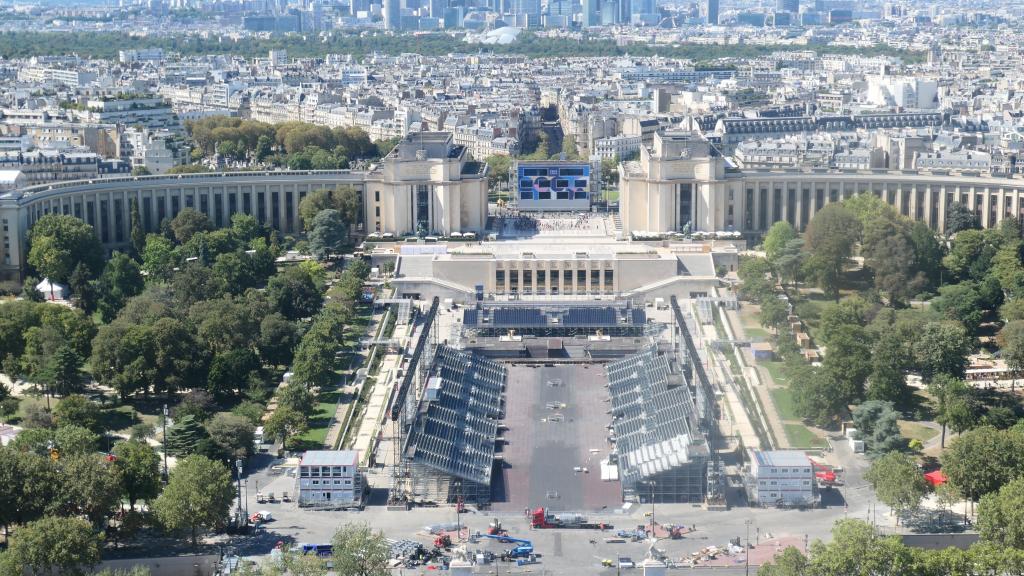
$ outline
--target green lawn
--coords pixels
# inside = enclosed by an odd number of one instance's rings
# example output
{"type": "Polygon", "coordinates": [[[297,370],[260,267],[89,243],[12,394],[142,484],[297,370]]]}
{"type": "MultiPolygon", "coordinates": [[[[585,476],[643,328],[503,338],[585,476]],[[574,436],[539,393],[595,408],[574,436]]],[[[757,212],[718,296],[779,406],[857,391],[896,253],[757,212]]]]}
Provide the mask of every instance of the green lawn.
{"type": "Polygon", "coordinates": [[[777,387],[770,390],[770,394],[779,416],[783,421],[794,420],[800,420],[795,412],[795,406],[792,394],[788,388],[777,387]]]}
{"type": "Polygon", "coordinates": [[[766,369],[777,386],[783,387],[788,385],[789,379],[785,370],[785,363],[780,361],[759,361],[758,365],[766,369]]]}
{"type": "Polygon", "coordinates": [[[909,439],[918,439],[923,443],[928,441],[939,434],[940,430],[929,427],[915,422],[905,421],[899,421],[898,425],[903,436],[909,439]]]}
{"type": "Polygon", "coordinates": [[[800,423],[783,423],[784,430],[791,446],[801,448],[814,448],[827,446],[825,440],[800,423]]]}
{"type": "Polygon", "coordinates": [[[146,415],[135,412],[134,408],[129,405],[123,405],[115,408],[108,409],[103,411],[103,424],[113,433],[118,433],[126,435],[130,432],[130,428],[134,425],[143,422],[151,424],[155,427],[159,418],[155,416],[146,415]]]}
{"type": "Polygon", "coordinates": [[[743,328],[748,339],[756,341],[763,341],[768,339],[770,334],[768,331],[761,327],[744,325],[743,328]]]}
{"type": "Polygon", "coordinates": [[[321,449],[326,438],[331,419],[334,414],[338,398],[340,392],[334,391],[322,394],[320,400],[316,406],[314,411],[309,420],[309,430],[304,434],[299,437],[304,445],[308,448],[321,449]]]}

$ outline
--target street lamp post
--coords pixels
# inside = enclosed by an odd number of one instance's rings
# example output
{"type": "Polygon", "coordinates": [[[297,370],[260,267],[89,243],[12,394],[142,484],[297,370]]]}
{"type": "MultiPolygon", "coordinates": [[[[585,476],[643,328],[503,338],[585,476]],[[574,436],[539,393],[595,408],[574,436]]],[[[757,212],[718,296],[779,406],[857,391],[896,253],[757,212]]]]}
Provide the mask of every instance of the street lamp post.
{"type": "Polygon", "coordinates": [[[656,481],[652,480],[650,483],[651,514],[651,536],[652,540],[656,540],[655,527],[655,489],[656,481]]]}
{"type": "Polygon", "coordinates": [[[746,576],[749,576],[749,552],[750,548],[749,543],[749,529],[752,523],[752,520],[748,519],[745,521],[746,529],[746,543],[745,558],[745,572],[746,576]]]}
{"type": "Polygon", "coordinates": [[[168,442],[166,425],[169,414],[168,408],[165,403],[163,406],[163,418],[162,422],[163,436],[163,444],[162,448],[163,454],[163,478],[164,484],[168,482],[169,477],[167,459],[167,442],[168,442]]]}
{"type": "Polygon", "coordinates": [[[243,465],[241,458],[235,460],[235,464],[237,471],[237,483],[238,505],[238,514],[240,525],[243,521],[243,516],[247,522],[248,517],[243,515],[242,505],[241,480],[243,465]]]}
{"type": "Polygon", "coordinates": [[[457,494],[456,508],[457,514],[457,537],[461,542],[461,521],[462,499],[462,491],[461,493],[462,482],[458,480],[454,484],[457,494]]]}

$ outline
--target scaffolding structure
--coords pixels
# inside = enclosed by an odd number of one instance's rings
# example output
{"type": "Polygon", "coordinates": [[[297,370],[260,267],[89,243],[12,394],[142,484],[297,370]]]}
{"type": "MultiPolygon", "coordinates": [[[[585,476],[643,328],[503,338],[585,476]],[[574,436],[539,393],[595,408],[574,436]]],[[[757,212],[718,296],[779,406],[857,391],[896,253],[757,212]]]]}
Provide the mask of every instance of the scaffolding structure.
{"type": "Polygon", "coordinates": [[[491,481],[499,420],[503,417],[505,383],[508,369],[475,353],[462,351],[443,344],[436,347],[425,389],[415,415],[402,458],[409,472],[407,499],[414,502],[453,503],[460,501],[488,505],[491,497],[491,481]]]}
{"type": "Polygon", "coordinates": [[[411,472],[402,456],[402,450],[414,419],[420,388],[425,380],[426,368],[432,360],[431,351],[431,341],[436,342],[436,325],[435,320],[440,300],[435,296],[428,311],[422,317],[422,321],[413,335],[414,344],[405,365],[405,371],[390,403],[390,417],[394,424],[392,428],[394,434],[391,439],[392,453],[392,481],[388,500],[390,505],[408,502],[408,481],[411,476],[411,472]]]}
{"type": "Polygon", "coordinates": [[[676,503],[685,502],[704,502],[707,492],[707,465],[710,455],[707,439],[702,431],[692,393],[684,375],[671,354],[662,353],[655,343],[636,354],[607,366],[613,419],[612,423],[623,501],[643,503],[654,502],[676,503]]]}
{"type": "Polygon", "coordinates": [[[675,323],[674,330],[679,336],[681,345],[678,350],[678,357],[680,361],[689,371],[687,379],[691,383],[691,387],[700,420],[700,428],[707,433],[714,426],[715,416],[714,405],[716,394],[705,369],[690,330],[687,323],[687,318],[683,313],[676,297],[672,296],[670,301],[675,323]]]}
{"type": "Polygon", "coordinates": [[[412,308],[413,300],[410,298],[391,298],[387,299],[378,299],[374,301],[375,305],[389,305],[396,315],[396,324],[400,326],[407,325],[412,318],[412,308]]]}

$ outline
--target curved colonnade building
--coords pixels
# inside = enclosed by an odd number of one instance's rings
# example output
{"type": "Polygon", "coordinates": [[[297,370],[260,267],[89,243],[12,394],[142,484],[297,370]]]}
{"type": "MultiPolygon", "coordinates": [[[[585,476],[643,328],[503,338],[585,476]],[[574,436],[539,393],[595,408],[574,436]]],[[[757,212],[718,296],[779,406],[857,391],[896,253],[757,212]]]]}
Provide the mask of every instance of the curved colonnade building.
{"type": "Polygon", "coordinates": [[[813,215],[828,203],[841,201],[857,194],[872,193],[889,203],[902,215],[925,222],[934,229],[943,231],[947,208],[956,201],[964,204],[977,214],[983,227],[994,226],[1006,216],[1024,216],[1024,179],[904,170],[739,170],[732,167],[699,133],[679,130],[655,134],[653,145],[641,148],[639,160],[620,164],[620,208],[624,231],[660,233],[688,229],[695,231],[738,230],[752,236],[764,232],[776,221],[786,220],[799,230],[805,228],[813,215]]]}
{"type": "Polygon", "coordinates": [[[72,215],[90,223],[107,249],[125,247],[130,240],[130,217],[133,200],[138,205],[143,228],[154,233],[164,218],[172,218],[187,206],[205,213],[216,226],[229,226],[232,213],[246,213],[285,233],[300,232],[299,202],[312,191],[350,186],[359,191],[362,199],[361,223],[364,230],[406,234],[421,230],[441,234],[483,230],[487,215],[486,165],[470,159],[464,146],[453,145],[450,133],[424,133],[408,137],[377,165],[366,171],[302,171],[209,173],[85,180],[27,187],[0,195],[0,208],[4,245],[0,274],[5,279],[20,279],[26,256],[27,231],[41,216],[52,213],[72,215]]]}
{"type": "MultiPolygon", "coordinates": [[[[137,201],[143,226],[148,231],[157,231],[161,221],[190,206],[207,214],[216,226],[228,226],[232,213],[247,213],[287,234],[300,231],[299,203],[311,191],[351,186],[361,193],[363,230],[407,234],[421,230],[442,235],[470,231],[482,233],[487,221],[487,165],[471,160],[464,146],[454,145],[449,133],[423,133],[409,136],[378,164],[367,171],[298,171],[194,174],[97,179],[23,188],[0,195],[0,216],[3,226],[3,247],[0,277],[13,280],[22,277],[28,229],[42,216],[51,212],[74,215],[93,225],[107,249],[121,248],[129,242],[131,203],[137,201]]],[[[639,160],[620,164],[620,211],[624,232],[648,232],[737,230],[755,236],[767,230],[774,221],[787,220],[801,230],[824,205],[862,193],[877,194],[902,214],[942,231],[948,206],[959,201],[977,213],[983,226],[994,226],[1004,217],[1024,214],[1024,179],[906,171],[769,170],[737,170],[697,132],[679,130],[657,133],[651,146],[642,147],[639,160]]]]}

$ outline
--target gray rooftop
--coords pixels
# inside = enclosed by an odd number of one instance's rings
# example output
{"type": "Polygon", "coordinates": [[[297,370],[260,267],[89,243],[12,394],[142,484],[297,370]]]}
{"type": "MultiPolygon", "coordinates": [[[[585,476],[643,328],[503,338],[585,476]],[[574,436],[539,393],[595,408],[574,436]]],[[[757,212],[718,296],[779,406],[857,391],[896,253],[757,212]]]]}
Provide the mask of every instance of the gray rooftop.
{"type": "Polygon", "coordinates": [[[783,467],[805,467],[810,465],[810,461],[808,457],[804,452],[796,450],[777,450],[773,451],[752,451],[760,466],[783,467]]]}
{"type": "Polygon", "coordinates": [[[358,452],[354,450],[313,450],[305,452],[299,465],[324,466],[356,466],[358,461],[358,452]]]}

